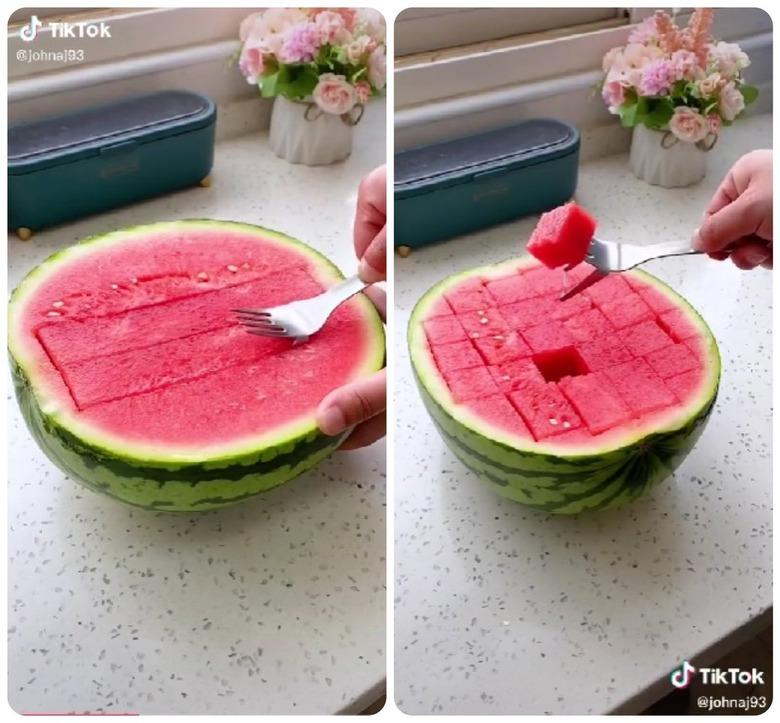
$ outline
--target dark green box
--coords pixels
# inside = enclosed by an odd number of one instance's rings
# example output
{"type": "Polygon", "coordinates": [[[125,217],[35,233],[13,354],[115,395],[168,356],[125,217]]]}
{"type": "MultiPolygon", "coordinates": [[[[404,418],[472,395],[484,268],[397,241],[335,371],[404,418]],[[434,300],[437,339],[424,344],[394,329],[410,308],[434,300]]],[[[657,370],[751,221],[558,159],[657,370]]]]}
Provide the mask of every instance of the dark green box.
{"type": "Polygon", "coordinates": [[[577,183],[580,137],[576,128],[561,121],[549,119],[531,119],[510,126],[399,152],[395,157],[395,245],[414,248],[550,209],[567,201],[573,196],[577,183]]]}
{"type": "Polygon", "coordinates": [[[187,91],[165,91],[125,99],[52,118],[9,126],[8,167],[9,229],[39,229],[196,184],[207,177],[213,164],[216,107],[209,98],[187,91]]]}

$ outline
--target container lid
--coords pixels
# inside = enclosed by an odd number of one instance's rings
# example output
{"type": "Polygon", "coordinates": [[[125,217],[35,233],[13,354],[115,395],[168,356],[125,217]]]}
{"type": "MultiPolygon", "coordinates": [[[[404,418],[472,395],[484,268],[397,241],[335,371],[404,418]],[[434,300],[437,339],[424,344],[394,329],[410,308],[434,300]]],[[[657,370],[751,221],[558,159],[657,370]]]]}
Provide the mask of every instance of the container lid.
{"type": "Polygon", "coordinates": [[[8,128],[8,156],[10,172],[27,172],[97,154],[104,148],[124,143],[149,141],[205,126],[214,121],[215,107],[211,100],[199,94],[187,91],[164,91],[128,98],[41,120],[21,123],[8,128]]]}
{"type": "Polygon", "coordinates": [[[465,137],[458,138],[406,150],[395,155],[395,195],[402,197],[470,181],[476,176],[491,170],[513,170],[570,153],[579,143],[579,134],[576,128],[562,121],[551,119],[531,119],[512,125],[465,137]]]}

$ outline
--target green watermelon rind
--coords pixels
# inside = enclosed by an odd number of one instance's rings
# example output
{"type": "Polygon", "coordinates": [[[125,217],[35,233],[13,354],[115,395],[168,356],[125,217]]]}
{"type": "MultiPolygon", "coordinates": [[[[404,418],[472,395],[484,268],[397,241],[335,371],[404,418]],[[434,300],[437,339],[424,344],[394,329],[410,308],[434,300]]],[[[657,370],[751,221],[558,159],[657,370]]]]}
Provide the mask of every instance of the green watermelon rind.
{"type": "MultiPolygon", "coordinates": [[[[216,455],[196,452],[165,454],[164,450],[125,443],[85,428],[65,412],[45,412],[47,402],[38,398],[23,352],[15,342],[14,325],[27,293],[32,291],[63,262],[97,244],[117,243],[143,234],[212,226],[239,230],[293,245],[316,264],[316,270],[333,282],[344,278],[338,268],[318,252],[298,240],[258,226],[244,223],[206,219],[186,219],[131,227],[86,238],[77,244],[52,255],[30,272],[13,292],[9,304],[9,353],[16,396],[26,424],[40,447],[57,466],[92,489],[140,507],[178,511],[206,510],[233,504],[284,483],[313,467],[335,450],[350,432],[331,437],[320,432],[312,415],[306,422],[287,426],[284,435],[270,435],[233,445],[222,445],[216,455]]],[[[375,336],[360,372],[367,373],[381,369],[385,361],[383,324],[370,299],[359,297],[375,336]]]]}
{"type": "Polygon", "coordinates": [[[613,444],[585,449],[583,445],[528,443],[481,420],[455,403],[437,371],[427,346],[422,321],[433,304],[439,300],[444,292],[469,277],[501,277],[511,270],[538,263],[527,258],[468,270],[444,279],[431,288],[417,303],[409,319],[408,341],[413,372],[425,406],[444,442],[463,463],[499,494],[531,507],[558,514],[576,514],[588,510],[615,508],[631,501],[670,475],[696,442],[715,403],[720,379],[720,358],[715,340],[706,324],[690,304],[660,280],[645,272],[636,270],[629,273],[651,284],[684,311],[708,341],[709,376],[698,394],[663,426],[624,436],[613,444]]]}

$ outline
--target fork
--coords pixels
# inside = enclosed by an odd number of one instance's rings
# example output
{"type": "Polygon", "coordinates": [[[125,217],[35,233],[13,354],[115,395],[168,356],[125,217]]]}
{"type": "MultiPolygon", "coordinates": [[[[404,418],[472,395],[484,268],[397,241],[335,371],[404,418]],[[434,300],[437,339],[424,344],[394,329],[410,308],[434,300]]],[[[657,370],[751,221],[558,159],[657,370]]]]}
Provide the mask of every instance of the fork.
{"type": "Polygon", "coordinates": [[[299,341],[303,341],[321,329],[335,309],[347,300],[364,289],[369,285],[356,276],[354,276],[316,296],[274,307],[258,309],[236,309],[232,310],[237,316],[239,322],[248,333],[267,337],[293,338],[299,341]]]}
{"type": "MultiPolygon", "coordinates": [[[[594,271],[561,296],[561,300],[568,299],[582,291],[606,276],[610,272],[626,271],[651,260],[673,256],[691,255],[703,253],[691,248],[689,241],[678,241],[647,245],[624,244],[593,238],[591,242],[584,261],[595,267],[594,271]]],[[[571,270],[572,266],[568,265],[565,270],[571,270]]]]}

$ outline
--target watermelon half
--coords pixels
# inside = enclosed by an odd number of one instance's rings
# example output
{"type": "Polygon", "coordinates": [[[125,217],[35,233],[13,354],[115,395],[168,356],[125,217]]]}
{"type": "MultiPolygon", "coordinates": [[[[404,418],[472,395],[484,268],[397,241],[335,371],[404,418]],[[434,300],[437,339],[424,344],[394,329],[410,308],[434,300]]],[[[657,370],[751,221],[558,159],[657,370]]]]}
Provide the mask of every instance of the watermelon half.
{"type": "Polygon", "coordinates": [[[9,309],[9,346],[17,398],[29,428],[44,452],[63,470],[92,489],[141,507],[179,511],[204,510],[236,503],[292,479],[329,455],[344,438],[323,436],[314,420],[315,407],[330,390],[384,366],[384,330],[372,303],[361,294],[338,308],[324,328],[307,342],[296,345],[291,340],[253,336],[239,328],[231,309],[270,306],[316,295],[343,277],[326,258],[301,242],[257,226],[226,221],[186,220],[134,227],[91,238],[54,255],[32,271],[12,294],[9,309]]]}
{"type": "MultiPolygon", "coordinates": [[[[716,343],[706,324],[688,303],[659,280],[639,270],[609,276],[562,303],[563,272],[551,270],[528,258],[462,272],[437,284],[416,305],[407,328],[412,365],[426,407],[447,445],[465,465],[502,495],[524,504],[554,513],[573,514],[586,510],[612,508],[630,501],[670,475],[696,441],[714,405],[719,382],[720,362],[716,343]]],[[[569,273],[568,284],[575,283],[593,270],[583,263],[569,273]]]]}

